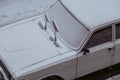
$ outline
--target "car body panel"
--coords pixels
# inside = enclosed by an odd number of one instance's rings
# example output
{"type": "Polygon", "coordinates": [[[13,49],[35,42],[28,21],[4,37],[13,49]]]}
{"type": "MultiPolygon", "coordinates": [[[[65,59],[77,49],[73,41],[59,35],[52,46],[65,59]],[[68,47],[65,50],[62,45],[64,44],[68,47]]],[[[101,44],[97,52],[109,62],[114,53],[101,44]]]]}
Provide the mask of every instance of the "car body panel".
{"type": "Polygon", "coordinates": [[[29,22],[21,24],[8,28],[1,30],[0,31],[0,35],[1,39],[0,41],[1,45],[0,45],[1,47],[1,51],[0,56],[5,63],[10,69],[14,74],[15,72],[30,66],[38,63],[39,62],[43,61],[52,57],[54,57],[60,54],[55,50],[51,44],[45,37],[40,30],[40,27],[35,25],[33,21],[29,21],[29,22]]]}
{"type": "Polygon", "coordinates": [[[91,30],[91,28],[94,28],[100,25],[111,22],[115,20],[116,20],[120,19],[120,11],[118,7],[120,7],[119,2],[120,4],[120,1],[118,0],[99,0],[101,1],[94,0],[90,1],[86,0],[75,0],[77,1],[69,0],[70,1],[66,0],[60,0],[63,4],[71,13],[72,14],[82,23],[85,25],[86,25],[87,28],[91,30]]]}
{"type": "Polygon", "coordinates": [[[116,64],[120,62],[120,39],[117,39],[115,42],[115,51],[114,49],[115,52],[113,60],[113,63],[116,64]]]}
{"type": "Polygon", "coordinates": [[[76,56],[76,52],[72,51],[52,58],[46,60],[39,63],[26,68],[20,71],[15,73],[15,76],[17,80],[21,80],[23,78],[29,80],[34,80],[32,79],[39,80],[40,80],[47,77],[56,75],[60,77],[64,78],[64,80],[72,80],[76,78],[76,61],[77,63],[76,56]]]}
{"type": "Polygon", "coordinates": [[[88,49],[91,51],[89,53],[85,53],[87,54],[82,56],[80,54],[83,54],[85,52],[82,52],[78,55],[78,68],[77,73],[78,77],[83,76],[98,70],[102,69],[111,65],[112,64],[111,61],[111,57],[114,52],[111,50],[109,51],[108,49],[114,46],[114,43],[110,42],[107,43],[103,44],[102,44],[98,46],[96,46],[92,48],[88,49]]]}
{"type": "MultiPolygon", "coordinates": [[[[86,0],[84,1],[80,0],[76,0],[76,2],[71,0],[70,1],[64,0],[58,0],[55,4],[50,7],[48,11],[44,12],[41,16],[33,17],[29,19],[28,19],[0,28],[0,57],[1,61],[5,64],[6,67],[15,79],[16,80],[24,80],[22,79],[31,80],[40,80],[47,77],[56,75],[65,79],[66,80],[72,80],[79,77],[83,76],[98,70],[108,67],[117,63],[119,63],[119,45],[120,41],[115,41],[115,25],[114,21],[120,20],[119,19],[120,15],[117,7],[117,10],[116,7],[117,6],[119,1],[115,1],[111,0],[110,3],[106,3],[110,1],[107,0],[103,1],[97,1],[93,0],[94,2],[93,4],[91,0],[89,5],[84,9],[85,3],[86,5],[86,0]],[[105,28],[109,26],[110,28],[111,32],[110,40],[107,39],[107,42],[104,42],[88,49],[88,53],[84,55],[85,51],[83,51],[83,50],[87,43],[89,41],[93,34],[95,32],[105,28]],[[94,10],[98,9],[97,10],[93,15],[92,13],[95,11],[90,11],[91,9],[94,10]],[[103,6],[102,8],[100,3],[104,2],[103,6]],[[105,13],[104,17],[99,13],[105,13]],[[114,9],[116,10],[112,13],[112,9],[114,9]],[[101,9],[105,6],[105,10],[101,9]],[[63,40],[67,36],[66,40],[67,41],[63,40]],[[96,7],[99,3],[100,6],[96,7]],[[43,27],[41,24],[38,23],[43,23],[43,27]],[[76,8],[80,6],[83,6],[79,8],[76,8]],[[109,13],[110,11],[110,15],[106,15],[109,13]],[[78,12],[79,10],[83,13],[78,12]],[[112,6],[111,5],[115,6],[112,8],[112,6]],[[110,4],[113,2],[114,4],[110,4]],[[91,15],[89,15],[89,11],[90,13],[91,15]],[[55,30],[55,28],[57,29],[59,30],[55,30]],[[104,20],[102,19],[107,18],[104,20]],[[82,1],[82,3],[79,2],[82,1]],[[107,11],[108,8],[108,13],[107,11]],[[58,46],[55,45],[57,44],[58,46]],[[114,60],[112,59],[115,58],[114,60]]],[[[95,43],[97,42],[92,41],[95,43]]]]}

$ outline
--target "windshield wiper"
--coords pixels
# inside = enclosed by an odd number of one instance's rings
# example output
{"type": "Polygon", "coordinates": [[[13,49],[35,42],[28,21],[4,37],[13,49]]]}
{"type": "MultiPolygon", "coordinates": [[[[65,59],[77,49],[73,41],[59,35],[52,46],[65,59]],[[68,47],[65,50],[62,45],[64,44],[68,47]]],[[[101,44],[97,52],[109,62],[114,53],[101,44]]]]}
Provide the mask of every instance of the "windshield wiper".
{"type": "Polygon", "coordinates": [[[55,22],[55,20],[52,21],[52,22],[54,30],[54,37],[55,35],[53,42],[54,40],[54,44],[56,47],[60,47],[58,43],[57,42],[56,33],[59,32],[58,27],[55,22]]]}
{"type": "Polygon", "coordinates": [[[48,29],[47,28],[47,24],[49,21],[47,14],[45,14],[45,26],[44,30],[48,29]]]}
{"type": "Polygon", "coordinates": [[[46,13],[42,19],[38,24],[39,25],[41,29],[46,30],[47,28],[47,23],[49,23],[49,20],[47,15],[46,13]]]}

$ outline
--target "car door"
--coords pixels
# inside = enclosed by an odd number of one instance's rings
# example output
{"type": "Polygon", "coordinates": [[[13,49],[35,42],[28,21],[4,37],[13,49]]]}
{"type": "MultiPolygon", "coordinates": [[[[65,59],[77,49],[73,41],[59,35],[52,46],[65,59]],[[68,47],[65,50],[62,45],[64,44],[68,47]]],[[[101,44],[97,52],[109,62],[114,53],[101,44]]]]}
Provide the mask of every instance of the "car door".
{"type": "Polygon", "coordinates": [[[112,48],[114,47],[114,43],[112,41],[112,26],[107,26],[109,27],[106,27],[102,29],[95,31],[92,35],[83,49],[78,55],[78,66],[77,73],[77,77],[80,77],[95,71],[102,69],[111,65],[111,54],[113,54],[113,50],[112,48]]]}
{"type": "Polygon", "coordinates": [[[120,23],[117,23],[115,26],[115,27],[116,32],[115,30],[116,34],[115,47],[115,52],[114,56],[113,60],[114,58],[113,63],[115,64],[120,63],[120,23]]]}

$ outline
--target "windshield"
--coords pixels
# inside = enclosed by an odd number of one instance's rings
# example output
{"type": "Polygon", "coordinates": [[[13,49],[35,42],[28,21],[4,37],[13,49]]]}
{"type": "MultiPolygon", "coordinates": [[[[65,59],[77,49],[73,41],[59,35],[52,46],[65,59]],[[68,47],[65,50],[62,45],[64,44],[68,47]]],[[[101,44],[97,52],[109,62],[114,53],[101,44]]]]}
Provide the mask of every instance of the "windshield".
{"type": "Polygon", "coordinates": [[[47,13],[49,20],[53,21],[51,20],[54,20],[56,23],[57,27],[59,31],[57,32],[61,39],[69,46],[75,49],[81,48],[80,47],[80,46],[82,42],[83,38],[84,40],[88,33],[88,30],[84,27],[70,14],[62,5],[59,1],[47,12],[49,13],[47,13]]]}

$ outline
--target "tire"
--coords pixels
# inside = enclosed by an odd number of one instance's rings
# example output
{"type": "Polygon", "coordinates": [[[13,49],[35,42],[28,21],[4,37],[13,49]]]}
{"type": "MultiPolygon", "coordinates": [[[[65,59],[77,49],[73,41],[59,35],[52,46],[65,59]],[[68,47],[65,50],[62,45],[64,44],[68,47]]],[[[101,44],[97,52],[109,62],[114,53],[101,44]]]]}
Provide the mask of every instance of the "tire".
{"type": "Polygon", "coordinates": [[[52,76],[48,77],[41,80],[64,80],[64,79],[58,76],[52,76]]]}

